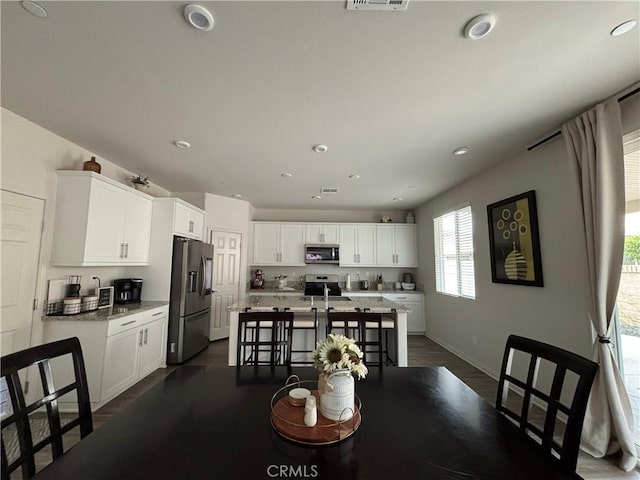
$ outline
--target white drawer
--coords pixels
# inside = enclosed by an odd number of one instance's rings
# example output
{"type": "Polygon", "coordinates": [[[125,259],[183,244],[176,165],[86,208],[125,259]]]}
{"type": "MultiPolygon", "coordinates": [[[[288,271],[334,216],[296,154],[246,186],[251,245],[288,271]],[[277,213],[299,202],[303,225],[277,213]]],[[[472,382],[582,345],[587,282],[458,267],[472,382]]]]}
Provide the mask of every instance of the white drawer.
{"type": "Polygon", "coordinates": [[[110,320],[107,332],[107,337],[132,329],[137,328],[144,324],[146,319],[146,312],[141,312],[135,314],[124,316],[118,319],[110,320]]]}

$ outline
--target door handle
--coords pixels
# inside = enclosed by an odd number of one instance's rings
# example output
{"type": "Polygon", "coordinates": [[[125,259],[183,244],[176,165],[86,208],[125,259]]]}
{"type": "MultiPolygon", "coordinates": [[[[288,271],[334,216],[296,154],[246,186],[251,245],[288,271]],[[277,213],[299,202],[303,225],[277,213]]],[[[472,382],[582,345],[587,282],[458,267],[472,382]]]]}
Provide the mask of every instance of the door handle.
{"type": "Polygon", "coordinates": [[[143,332],[142,330],[138,333],[140,334],[139,337],[139,346],[142,346],[143,344],[143,332]]]}
{"type": "Polygon", "coordinates": [[[200,295],[201,299],[203,299],[205,295],[204,296],[206,281],[205,275],[206,273],[206,266],[204,256],[200,258],[201,262],[201,269],[202,273],[201,278],[201,282],[200,295]]]}
{"type": "Polygon", "coordinates": [[[147,345],[148,341],[148,328],[145,328],[144,331],[144,344],[147,345]]]}

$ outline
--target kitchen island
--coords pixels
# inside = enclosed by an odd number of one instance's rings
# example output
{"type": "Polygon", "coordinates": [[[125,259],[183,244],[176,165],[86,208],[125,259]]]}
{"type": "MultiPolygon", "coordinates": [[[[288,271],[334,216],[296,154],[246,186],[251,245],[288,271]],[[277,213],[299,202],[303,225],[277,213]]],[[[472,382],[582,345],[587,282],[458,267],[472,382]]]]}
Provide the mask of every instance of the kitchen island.
{"type": "MultiPolygon", "coordinates": [[[[396,345],[397,365],[401,367],[407,367],[407,314],[409,308],[381,297],[329,297],[328,303],[321,297],[286,296],[253,296],[243,299],[229,307],[230,313],[230,327],[228,365],[235,366],[237,349],[239,312],[271,312],[275,310],[282,311],[288,310],[299,316],[318,315],[318,340],[324,339],[325,335],[324,323],[326,310],[330,309],[339,312],[367,311],[373,313],[396,315],[396,345]]],[[[294,349],[299,350],[303,349],[311,351],[315,346],[308,338],[301,338],[294,333],[294,349]]]]}

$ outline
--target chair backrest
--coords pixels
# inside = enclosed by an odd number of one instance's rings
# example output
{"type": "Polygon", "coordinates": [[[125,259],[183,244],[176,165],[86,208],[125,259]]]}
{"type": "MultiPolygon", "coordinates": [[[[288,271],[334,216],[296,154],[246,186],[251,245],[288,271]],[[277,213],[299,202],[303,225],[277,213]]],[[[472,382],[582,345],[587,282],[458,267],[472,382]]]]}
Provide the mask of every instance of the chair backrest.
{"type": "Polygon", "coordinates": [[[524,435],[535,440],[543,449],[559,459],[560,463],[571,471],[575,471],[579,451],[581,432],[590,391],[598,368],[597,364],[572,352],[538,341],[510,334],[507,340],[498,387],[496,408],[516,424],[524,435]],[[549,392],[544,392],[536,387],[538,372],[541,360],[555,368],[549,392]],[[530,356],[525,380],[517,378],[511,373],[515,352],[521,352],[526,356],[530,356]],[[545,409],[543,425],[535,425],[530,415],[534,400],[545,409]],[[510,383],[517,393],[522,393],[520,409],[507,405],[510,383]],[[563,387],[570,388],[567,384],[567,372],[573,372],[576,383],[572,396],[568,390],[563,396],[568,399],[568,406],[561,402],[563,387]],[[565,423],[564,432],[556,431],[556,426],[565,423]]]}
{"type": "Polygon", "coordinates": [[[33,347],[4,356],[0,359],[1,367],[1,376],[6,382],[9,398],[9,411],[5,413],[1,421],[2,439],[2,479],[8,479],[12,472],[21,466],[23,478],[29,478],[35,475],[35,453],[50,444],[53,461],[64,453],[63,435],[74,428],[79,427],[81,439],[93,431],[92,417],[84,362],[79,339],[75,337],[33,347]],[[24,375],[24,369],[37,364],[43,393],[42,397],[30,404],[26,404],[25,393],[22,386],[20,375],[24,375]],[[50,361],[70,354],[66,361],[72,361],[74,370],[74,379],[70,384],[55,387],[50,361]],[[77,417],[66,421],[62,426],[57,400],[75,390],[78,408],[77,417]],[[36,438],[30,421],[37,417],[45,407],[48,430],[42,438],[36,438]],[[7,459],[6,443],[12,434],[16,436],[19,446],[19,454],[14,459],[7,459]]]}
{"type": "Polygon", "coordinates": [[[363,353],[363,361],[365,364],[371,361],[372,354],[378,357],[377,365],[381,367],[383,363],[382,324],[382,313],[358,312],[346,312],[327,310],[327,333],[331,333],[336,327],[336,323],[341,325],[338,329],[344,329],[345,336],[353,335],[359,347],[363,353]],[[367,339],[367,331],[372,332],[376,330],[375,339],[367,339]]]}
{"type": "Polygon", "coordinates": [[[274,311],[272,312],[244,312],[239,314],[238,327],[237,354],[236,364],[237,368],[245,364],[257,365],[268,365],[272,366],[281,365],[291,366],[291,360],[294,313],[288,311],[280,312],[274,311]],[[248,350],[250,357],[246,356],[248,350]]]}

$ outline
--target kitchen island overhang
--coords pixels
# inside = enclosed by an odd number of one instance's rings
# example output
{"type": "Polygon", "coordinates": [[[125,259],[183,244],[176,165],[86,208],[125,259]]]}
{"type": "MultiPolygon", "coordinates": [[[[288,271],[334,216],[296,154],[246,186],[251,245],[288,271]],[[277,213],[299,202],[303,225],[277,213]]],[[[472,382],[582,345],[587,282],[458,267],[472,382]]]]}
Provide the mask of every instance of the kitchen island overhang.
{"type": "MultiPolygon", "coordinates": [[[[318,338],[322,339],[325,335],[324,322],[327,308],[337,312],[352,312],[357,311],[395,315],[396,319],[396,329],[395,327],[397,366],[402,367],[408,366],[407,343],[407,314],[411,310],[400,304],[393,302],[382,297],[343,297],[330,297],[326,303],[322,297],[284,296],[253,296],[241,300],[229,307],[230,315],[230,327],[228,361],[228,366],[236,366],[239,313],[244,312],[259,312],[288,311],[302,315],[306,314],[311,315],[317,313],[319,319],[318,330],[318,338]]],[[[297,345],[296,349],[304,347],[310,351],[316,346],[307,344],[306,346],[297,345]]]]}

